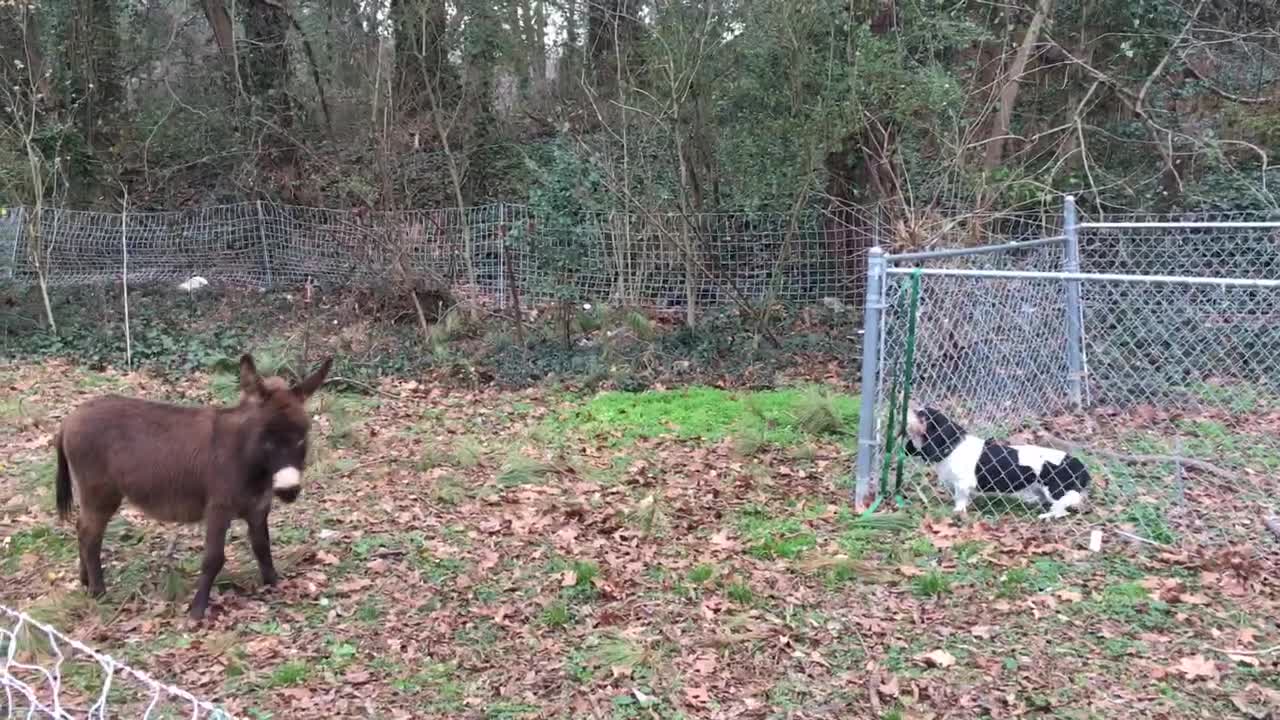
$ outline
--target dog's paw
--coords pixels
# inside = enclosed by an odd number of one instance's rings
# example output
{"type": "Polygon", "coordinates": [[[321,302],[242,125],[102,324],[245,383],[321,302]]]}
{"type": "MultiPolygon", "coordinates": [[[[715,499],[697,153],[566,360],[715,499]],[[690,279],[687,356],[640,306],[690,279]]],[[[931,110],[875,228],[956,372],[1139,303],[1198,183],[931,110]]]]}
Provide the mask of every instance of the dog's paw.
{"type": "Polygon", "coordinates": [[[1047,520],[1066,517],[1067,513],[1065,510],[1057,511],[1050,510],[1039,515],[1039,519],[1043,520],[1047,520]]]}

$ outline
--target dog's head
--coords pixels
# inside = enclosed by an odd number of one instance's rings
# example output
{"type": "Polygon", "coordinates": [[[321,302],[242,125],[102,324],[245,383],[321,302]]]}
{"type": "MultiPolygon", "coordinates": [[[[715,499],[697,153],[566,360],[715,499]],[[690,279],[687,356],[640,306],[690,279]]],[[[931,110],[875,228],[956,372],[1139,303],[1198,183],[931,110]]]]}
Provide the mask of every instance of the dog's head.
{"type": "Polygon", "coordinates": [[[912,407],[908,408],[906,428],[907,440],[905,449],[908,454],[918,456],[931,463],[942,462],[966,436],[966,430],[933,407],[912,407]]]}

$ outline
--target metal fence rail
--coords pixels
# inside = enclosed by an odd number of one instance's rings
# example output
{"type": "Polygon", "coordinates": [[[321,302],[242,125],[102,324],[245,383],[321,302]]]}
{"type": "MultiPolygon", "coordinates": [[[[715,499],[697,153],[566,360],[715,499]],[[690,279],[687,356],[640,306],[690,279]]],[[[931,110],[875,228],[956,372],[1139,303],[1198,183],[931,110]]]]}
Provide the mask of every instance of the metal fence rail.
{"type": "MultiPolygon", "coordinates": [[[[1070,197],[1064,211],[1064,236],[1039,244],[984,248],[982,252],[915,253],[905,259],[873,250],[869,264],[862,385],[864,406],[856,467],[856,502],[866,505],[884,467],[889,396],[903,373],[912,282],[920,282],[912,386],[912,403],[933,405],[977,435],[1070,449],[1082,458],[1096,482],[1084,520],[1110,522],[1153,542],[1213,541],[1257,527],[1257,517],[1280,493],[1280,293],[1280,222],[1210,222],[1076,223],[1070,197]]],[[[910,458],[907,495],[932,502],[950,497],[925,478],[926,463],[910,458]]],[[[982,503],[984,513],[1034,509],[1006,494],[982,503]]]]}

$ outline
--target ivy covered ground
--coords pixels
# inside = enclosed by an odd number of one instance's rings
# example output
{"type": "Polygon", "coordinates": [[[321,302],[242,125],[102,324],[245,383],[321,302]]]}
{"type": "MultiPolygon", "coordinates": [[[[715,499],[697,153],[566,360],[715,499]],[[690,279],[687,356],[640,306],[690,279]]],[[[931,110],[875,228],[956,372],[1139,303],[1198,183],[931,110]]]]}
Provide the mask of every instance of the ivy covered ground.
{"type": "MultiPolygon", "coordinates": [[[[198,573],[201,533],[183,528],[172,565],[163,557],[174,532],[127,511],[112,523],[105,546],[108,595],[96,603],[78,591],[74,533],[53,515],[51,435],[59,418],[84,397],[108,390],[193,402],[226,401],[234,395],[234,378],[216,362],[203,369],[131,372],[47,353],[0,364],[0,600],[163,680],[248,718],[729,718],[1273,717],[1280,712],[1280,609],[1274,539],[1258,534],[1255,545],[1159,547],[1106,533],[1101,553],[1087,550],[1087,519],[1052,525],[982,513],[960,523],[920,501],[875,522],[860,521],[846,503],[857,405],[848,383],[848,362],[808,363],[804,372],[768,373],[768,389],[704,378],[691,385],[644,374],[646,393],[555,377],[504,388],[446,366],[355,376],[327,387],[316,398],[313,455],[301,501],[272,513],[274,550],[283,581],[276,590],[261,590],[242,525],[234,527],[208,622],[192,626],[183,615],[198,573]]],[[[90,664],[64,663],[62,702],[81,716],[100,691],[101,677],[90,664]]],[[[280,331],[261,344],[265,367],[285,365],[300,336],[280,331]]],[[[118,682],[111,694],[113,714],[123,716],[142,699],[118,682]]],[[[39,638],[24,637],[17,650],[39,656],[39,638]]]]}

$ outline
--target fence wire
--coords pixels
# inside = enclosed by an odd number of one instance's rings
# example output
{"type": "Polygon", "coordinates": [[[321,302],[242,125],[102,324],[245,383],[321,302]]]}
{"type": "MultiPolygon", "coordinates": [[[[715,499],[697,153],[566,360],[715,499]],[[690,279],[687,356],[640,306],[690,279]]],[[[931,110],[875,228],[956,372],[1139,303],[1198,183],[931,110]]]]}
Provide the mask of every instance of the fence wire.
{"type": "MultiPolygon", "coordinates": [[[[1207,228],[1209,233],[1163,228],[1081,228],[1081,269],[1090,273],[1191,275],[1225,280],[1220,284],[1079,279],[1084,367],[1082,407],[1075,407],[1069,390],[1066,278],[926,275],[920,278],[912,404],[933,406],[968,432],[980,437],[1065,450],[1082,461],[1092,480],[1087,503],[1068,519],[1054,520],[1074,524],[1103,522],[1160,545],[1233,541],[1262,532],[1261,515],[1273,511],[1280,491],[1280,288],[1247,286],[1247,280],[1280,280],[1280,228],[1207,228]]],[[[886,275],[875,470],[882,468],[889,394],[902,377],[912,277],[896,270],[886,275]]],[[[1060,272],[1063,266],[1052,245],[1033,252],[999,253],[921,262],[927,267],[1060,272]]],[[[1040,515],[1050,505],[1043,497],[1019,497],[1007,482],[1002,492],[973,500],[969,513],[1040,515]]],[[[932,503],[953,504],[954,493],[942,486],[926,460],[907,457],[906,495],[932,503]]],[[[1057,462],[1057,452],[1042,456],[1057,462]]]]}
{"type": "Polygon", "coordinates": [[[1255,214],[1225,213],[1210,213],[1191,216],[1145,215],[1126,216],[1113,227],[1096,227],[1086,224],[1080,228],[1081,271],[1095,273],[1178,275],[1223,278],[1255,278],[1264,279],[1280,277],[1280,223],[1268,223],[1255,214]]]}
{"type": "Polygon", "coordinates": [[[585,212],[570,216],[542,212],[523,205],[500,203],[475,207],[390,212],[316,209],[255,202],[168,212],[117,214],[46,208],[36,219],[31,209],[12,209],[0,221],[0,277],[24,286],[36,283],[42,269],[51,287],[119,282],[126,252],[130,284],[181,281],[198,274],[215,286],[295,286],[309,279],[332,287],[375,286],[398,282],[462,290],[506,304],[514,283],[522,301],[534,303],[570,298],[613,301],[658,308],[685,305],[690,299],[704,307],[771,298],[783,303],[813,303],[825,297],[856,299],[865,275],[865,248],[874,243],[875,217],[855,210],[807,215],[796,220],[787,214],[652,214],[585,212]]]}
{"type": "Polygon", "coordinates": [[[231,720],[233,716],[185,691],[155,679],[87,646],[20,612],[0,605],[0,699],[6,720],[42,718],[55,719],[123,717],[162,720],[190,719],[231,720]]]}

